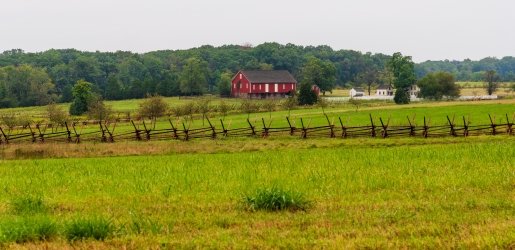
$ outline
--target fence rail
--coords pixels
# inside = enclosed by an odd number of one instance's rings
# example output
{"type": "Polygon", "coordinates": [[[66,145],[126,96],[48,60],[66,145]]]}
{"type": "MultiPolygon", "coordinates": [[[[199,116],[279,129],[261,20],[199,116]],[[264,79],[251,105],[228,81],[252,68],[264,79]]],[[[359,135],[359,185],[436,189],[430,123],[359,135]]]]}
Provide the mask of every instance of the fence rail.
{"type": "Polygon", "coordinates": [[[260,124],[246,119],[247,127],[230,129],[220,118],[220,126],[217,127],[207,118],[208,126],[199,128],[192,128],[184,123],[175,125],[170,119],[168,128],[157,129],[151,128],[143,120],[137,125],[135,121],[129,120],[133,130],[116,132],[116,128],[119,121],[112,123],[105,121],[99,121],[86,123],[75,121],[70,124],[66,123],[60,125],[46,124],[29,125],[21,127],[4,128],[0,126],[0,144],[21,143],[43,143],[48,142],[79,143],[88,141],[110,143],[122,141],[180,140],[207,139],[238,137],[261,137],[265,138],[273,136],[297,136],[304,139],[309,138],[339,138],[380,137],[384,138],[397,137],[420,137],[424,138],[435,137],[463,137],[481,135],[496,135],[501,134],[514,135],[514,124],[515,114],[511,121],[506,113],[505,123],[495,123],[489,114],[490,124],[470,125],[469,120],[463,117],[459,123],[447,116],[447,124],[431,126],[424,116],[423,126],[416,126],[414,120],[407,117],[406,125],[400,125],[390,126],[390,119],[385,121],[379,116],[380,125],[375,123],[371,114],[370,117],[370,124],[359,126],[347,126],[338,116],[338,123],[332,122],[326,114],[327,125],[317,126],[311,126],[311,120],[306,121],[300,117],[301,126],[297,127],[287,116],[286,119],[288,126],[273,127],[271,121],[267,122],[263,117],[260,124]],[[84,126],[90,126],[87,131],[83,131],[84,126]],[[99,127],[94,129],[91,124],[99,127]]]}

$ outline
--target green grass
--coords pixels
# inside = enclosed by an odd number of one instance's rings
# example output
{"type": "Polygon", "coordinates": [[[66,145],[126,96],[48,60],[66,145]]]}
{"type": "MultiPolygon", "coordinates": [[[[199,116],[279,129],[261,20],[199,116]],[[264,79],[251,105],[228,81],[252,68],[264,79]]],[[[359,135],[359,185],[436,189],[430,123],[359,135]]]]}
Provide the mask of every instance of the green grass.
{"type": "Polygon", "coordinates": [[[244,206],[248,209],[253,211],[257,210],[274,211],[278,211],[285,210],[289,211],[306,210],[312,203],[301,193],[289,190],[286,190],[277,186],[273,186],[269,188],[260,188],[255,192],[251,194],[246,194],[243,199],[244,206]]]}
{"type": "Polygon", "coordinates": [[[53,222],[50,218],[46,217],[21,217],[23,218],[9,219],[4,219],[0,220],[0,243],[8,243],[10,242],[21,243],[43,241],[51,240],[57,237],[58,233],[58,228],[55,222],[53,222]]]}
{"type": "Polygon", "coordinates": [[[104,240],[110,236],[114,233],[115,229],[111,221],[107,219],[100,217],[93,217],[91,218],[81,218],[75,219],[67,224],[65,230],[65,235],[68,240],[71,241],[90,239],[100,240],[104,240]]]}
{"type": "Polygon", "coordinates": [[[42,198],[37,196],[30,196],[22,195],[24,196],[15,197],[11,202],[12,209],[14,213],[19,214],[32,214],[43,213],[47,212],[49,208],[47,206],[42,198]]]}
{"type": "MultiPolygon", "coordinates": [[[[0,160],[0,222],[4,224],[23,217],[9,213],[9,202],[21,195],[39,194],[52,202],[52,213],[47,215],[60,228],[67,228],[79,218],[113,218],[94,225],[111,225],[108,236],[99,238],[105,241],[86,240],[75,243],[84,248],[194,248],[475,248],[510,248],[515,241],[515,141],[512,137],[496,136],[492,137],[430,139],[375,139],[341,140],[332,139],[294,140],[299,144],[288,144],[287,139],[267,140],[243,140],[238,146],[249,150],[242,152],[226,152],[223,147],[231,147],[230,143],[209,154],[192,153],[146,156],[19,160],[0,160]],[[274,186],[300,193],[313,204],[306,211],[273,213],[261,210],[251,211],[241,207],[242,193],[257,198],[256,190],[274,186]],[[257,141],[261,148],[254,152],[252,147],[257,141]],[[275,147],[283,142],[291,146],[275,147]]],[[[62,248],[68,244],[70,230],[63,230],[44,245],[51,248],[62,248]]],[[[32,237],[19,237],[26,240],[18,240],[14,237],[4,237],[3,242],[28,242],[33,246],[42,246],[32,237]]],[[[193,145],[201,142],[179,142],[169,146],[193,145]]],[[[79,222],[76,228],[85,228],[89,222],[79,222]]]]}

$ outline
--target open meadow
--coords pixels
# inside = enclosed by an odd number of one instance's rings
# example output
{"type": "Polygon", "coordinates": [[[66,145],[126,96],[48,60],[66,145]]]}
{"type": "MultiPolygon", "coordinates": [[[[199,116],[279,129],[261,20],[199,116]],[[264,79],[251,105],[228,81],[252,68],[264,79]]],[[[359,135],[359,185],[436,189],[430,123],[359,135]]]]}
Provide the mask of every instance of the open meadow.
{"type": "MultiPolygon", "coordinates": [[[[141,249],[146,248],[392,248],[515,248],[515,138],[504,134],[493,136],[419,138],[307,138],[284,135],[261,138],[244,137],[211,139],[144,141],[120,141],[113,143],[27,143],[0,145],[0,248],[68,248],[108,249],[115,248],[141,249]]],[[[292,110],[291,115],[298,125],[300,117],[314,125],[328,123],[323,112],[332,120],[340,117],[348,124],[364,125],[370,123],[369,116],[390,118],[392,124],[406,124],[407,116],[414,117],[419,126],[424,116],[431,119],[431,124],[446,124],[446,115],[470,118],[472,124],[489,124],[489,113],[499,122],[515,112],[514,99],[496,101],[421,103],[399,106],[386,103],[365,103],[361,106],[339,105],[324,108],[303,108],[292,110]]],[[[263,118],[275,124],[285,125],[288,111],[250,113],[250,120],[256,124],[263,118]]],[[[226,124],[236,127],[245,127],[247,115],[234,113],[225,117],[226,124]]],[[[190,126],[202,127],[202,121],[197,114],[190,126]]],[[[156,123],[157,128],[171,125],[165,118],[156,123]]],[[[117,129],[130,131],[132,125],[121,123],[117,129]]],[[[215,121],[222,117],[213,112],[211,120],[215,121]]]]}

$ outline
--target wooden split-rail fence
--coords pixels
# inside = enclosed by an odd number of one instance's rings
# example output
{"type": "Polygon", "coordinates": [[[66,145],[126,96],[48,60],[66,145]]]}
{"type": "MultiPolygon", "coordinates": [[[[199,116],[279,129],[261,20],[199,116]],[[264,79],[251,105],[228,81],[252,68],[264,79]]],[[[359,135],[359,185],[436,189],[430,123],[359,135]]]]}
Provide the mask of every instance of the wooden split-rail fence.
{"type": "Polygon", "coordinates": [[[489,115],[490,123],[482,125],[471,125],[470,120],[464,117],[459,122],[447,117],[447,124],[431,126],[430,119],[423,118],[423,125],[416,125],[413,118],[407,117],[406,125],[398,126],[390,125],[390,118],[385,121],[380,116],[378,124],[370,114],[370,123],[362,126],[352,126],[346,125],[339,116],[336,123],[326,115],[327,124],[320,126],[311,126],[311,120],[300,119],[300,126],[296,125],[290,118],[286,117],[287,126],[273,127],[271,121],[267,121],[263,118],[259,122],[246,119],[246,126],[231,129],[221,118],[217,127],[212,121],[206,118],[208,126],[197,128],[191,128],[191,124],[173,122],[169,119],[169,128],[155,129],[151,124],[147,124],[144,120],[139,122],[130,121],[131,128],[120,132],[115,132],[118,122],[111,123],[107,121],[83,122],[72,122],[59,125],[47,124],[40,124],[6,128],[0,126],[0,144],[21,143],[36,143],[55,142],[78,143],[89,141],[110,143],[118,141],[128,141],[132,140],[139,141],[162,140],[187,140],[206,138],[210,139],[236,137],[261,137],[265,138],[273,136],[297,136],[302,139],[327,137],[336,138],[377,137],[381,138],[400,137],[420,137],[424,138],[449,136],[454,137],[464,137],[478,135],[498,135],[503,134],[513,136],[515,115],[510,119],[506,113],[505,122],[498,123],[489,115]]]}

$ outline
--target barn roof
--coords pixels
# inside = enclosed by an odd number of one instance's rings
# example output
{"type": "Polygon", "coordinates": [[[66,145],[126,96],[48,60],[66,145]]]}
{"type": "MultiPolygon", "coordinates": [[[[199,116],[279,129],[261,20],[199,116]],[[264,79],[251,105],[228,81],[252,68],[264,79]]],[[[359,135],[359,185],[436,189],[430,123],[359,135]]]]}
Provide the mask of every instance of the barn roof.
{"type": "Polygon", "coordinates": [[[353,89],[357,92],[364,92],[364,89],[360,87],[354,87],[353,89]]]}
{"type": "Polygon", "coordinates": [[[241,71],[251,83],[298,83],[295,79],[288,71],[284,70],[244,70],[245,71],[241,71]]]}

